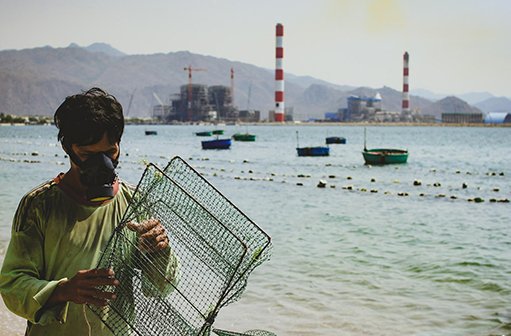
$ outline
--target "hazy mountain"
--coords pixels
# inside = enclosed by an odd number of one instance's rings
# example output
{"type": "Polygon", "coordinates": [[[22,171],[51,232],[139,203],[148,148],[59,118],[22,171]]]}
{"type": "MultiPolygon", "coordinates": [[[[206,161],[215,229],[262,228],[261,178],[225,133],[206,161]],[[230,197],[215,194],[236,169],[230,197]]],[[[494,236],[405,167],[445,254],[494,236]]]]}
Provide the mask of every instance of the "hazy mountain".
{"type": "Polygon", "coordinates": [[[468,103],[473,105],[483,101],[494,97],[491,93],[485,92],[472,92],[468,93],[462,94],[456,96],[461,99],[468,103]]]}
{"type": "MultiPolygon", "coordinates": [[[[87,50],[91,52],[98,52],[103,53],[110,56],[119,57],[126,56],[126,54],[114,48],[108,44],[104,43],[94,43],[92,44],[83,48],[87,50]]],[[[75,47],[82,48],[76,44],[72,43],[68,46],[71,47],[75,47]]]]}
{"type": "Polygon", "coordinates": [[[429,90],[419,88],[419,89],[410,90],[412,94],[434,101],[440,100],[449,96],[455,96],[464,101],[472,105],[479,103],[483,101],[495,97],[491,93],[485,92],[473,92],[462,94],[456,95],[441,93],[436,93],[429,90]]]}
{"type": "Polygon", "coordinates": [[[416,88],[418,89],[413,89],[409,92],[412,94],[429,100],[436,101],[444,98],[449,95],[436,93],[426,89],[416,88]]]}
{"type": "MultiPolygon", "coordinates": [[[[190,65],[201,71],[192,71],[192,83],[231,86],[230,69],[234,68],[234,103],[240,109],[257,109],[261,111],[262,118],[266,118],[268,111],[274,108],[274,73],[272,69],[261,68],[248,64],[215,57],[199,55],[184,51],[146,55],[126,55],[108,45],[101,43],[96,43],[84,48],[73,44],[66,48],[45,47],[32,49],[0,51],[0,113],[20,115],[52,115],[65,97],[93,86],[100,86],[116,96],[123,105],[127,116],[147,117],[151,115],[152,106],[156,104],[155,93],[165,104],[176,98],[181,86],[188,84],[188,72],[184,68],[190,65]]],[[[383,108],[390,111],[401,111],[402,92],[386,87],[377,89],[338,85],[308,76],[298,76],[286,73],[285,106],[293,108],[296,121],[311,118],[322,118],[325,112],[334,112],[347,105],[346,99],[351,95],[372,96],[379,92],[382,97],[383,108]]],[[[433,104],[429,100],[413,95],[410,97],[412,109],[423,110],[433,104]]]]}
{"type": "Polygon", "coordinates": [[[475,107],[479,108],[482,111],[486,113],[493,112],[506,112],[511,113],[511,101],[509,98],[503,97],[492,97],[476,104],[475,103],[475,107]]]}
{"type": "Polygon", "coordinates": [[[423,115],[431,115],[440,121],[442,113],[482,113],[482,111],[470,105],[466,102],[454,96],[450,96],[424,107],[421,111],[423,115]]]}
{"type": "MultiPolygon", "coordinates": [[[[188,73],[184,68],[190,65],[203,71],[192,71],[192,83],[230,86],[230,68],[234,68],[234,87],[235,105],[242,109],[259,109],[265,118],[274,105],[274,75],[273,70],[257,67],[249,64],[182,51],[165,54],[139,55],[121,55],[113,48],[100,44],[95,44],[85,48],[72,45],[66,48],[54,48],[48,47],[20,50],[0,51],[0,112],[21,115],[51,115],[65,97],[93,86],[103,87],[118,98],[125,108],[125,113],[129,116],[150,116],[153,105],[157,104],[154,93],[166,103],[176,98],[181,86],[188,84],[188,73]]],[[[322,117],[326,111],[336,111],[339,107],[327,100],[330,104],[301,104],[303,94],[312,82],[328,88],[335,97],[343,95],[339,86],[309,77],[301,77],[286,73],[286,106],[293,107],[297,116],[310,117],[322,117]],[[325,105],[329,106],[328,110],[322,109],[325,105]]]]}
{"type": "Polygon", "coordinates": [[[308,76],[297,76],[292,74],[286,73],[286,80],[291,80],[295,84],[300,86],[304,88],[308,88],[310,86],[315,84],[322,85],[339,90],[343,91],[347,91],[352,90],[356,88],[355,86],[333,84],[326,81],[315,78],[308,76]]]}

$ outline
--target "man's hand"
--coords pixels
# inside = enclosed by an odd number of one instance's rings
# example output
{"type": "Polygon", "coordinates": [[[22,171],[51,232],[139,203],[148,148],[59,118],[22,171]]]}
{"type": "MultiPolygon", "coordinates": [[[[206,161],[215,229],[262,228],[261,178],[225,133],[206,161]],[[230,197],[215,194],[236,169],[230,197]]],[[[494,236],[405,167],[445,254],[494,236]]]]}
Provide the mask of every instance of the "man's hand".
{"type": "Polygon", "coordinates": [[[165,249],[169,246],[169,240],[164,228],[160,221],[156,219],[152,218],[151,219],[145,220],[140,223],[131,222],[127,223],[127,227],[131,230],[136,232],[139,236],[139,246],[142,251],[153,252],[165,249]]]}
{"type": "Polygon", "coordinates": [[[79,304],[90,304],[98,306],[106,306],[110,300],[114,300],[117,296],[113,293],[100,290],[95,287],[109,285],[115,286],[119,285],[119,281],[114,277],[114,273],[112,269],[92,269],[90,270],[79,270],[71,279],[60,282],[48,300],[46,304],[51,306],[60,303],[69,301],[79,304]]]}

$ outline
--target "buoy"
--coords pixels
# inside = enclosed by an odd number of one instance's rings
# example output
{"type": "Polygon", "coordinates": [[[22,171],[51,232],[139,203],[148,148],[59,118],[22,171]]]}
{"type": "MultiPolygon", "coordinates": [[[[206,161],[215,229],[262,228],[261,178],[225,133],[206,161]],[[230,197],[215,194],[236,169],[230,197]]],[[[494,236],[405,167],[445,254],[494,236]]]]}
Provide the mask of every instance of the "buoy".
{"type": "Polygon", "coordinates": [[[334,178],[337,176],[333,175],[329,175],[328,177],[333,179],[334,178]]]}
{"type": "Polygon", "coordinates": [[[349,176],[348,175],[347,180],[352,180],[352,178],[353,177],[349,176]]]}
{"type": "Polygon", "coordinates": [[[439,187],[442,185],[438,182],[436,182],[432,185],[435,187],[439,187]]]}
{"type": "Polygon", "coordinates": [[[475,200],[474,201],[477,203],[485,202],[483,201],[485,200],[480,197],[477,197],[473,199],[475,200]]]}
{"type": "Polygon", "coordinates": [[[327,183],[325,182],[327,181],[321,180],[320,180],[317,185],[318,188],[325,188],[327,183]]]}
{"type": "Polygon", "coordinates": [[[501,190],[498,188],[493,188],[494,193],[495,192],[499,192],[501,190]]]}
{"type": "Polygon", "coordinates": [[[462,186],[463,189],[465,189],[469,186],[465,183],[463,183],[462,186]]]}
{"type": "Polygon", "coordinates": [[[371,178],[370,182],[371,181],[372,182],[376,182],[375,178],[371,178]]]}
{"type": "Polygon", "coordinates": [[[375,189],[371,189],[370,192],[373,193],[378,193],[378,190],[375,189]]]}
{"type": "Polygon", "coordinates": [[[413,185],[416,186],[421,186],[422,184],[423,183],[419,180],[414,180],[413,185]]]}

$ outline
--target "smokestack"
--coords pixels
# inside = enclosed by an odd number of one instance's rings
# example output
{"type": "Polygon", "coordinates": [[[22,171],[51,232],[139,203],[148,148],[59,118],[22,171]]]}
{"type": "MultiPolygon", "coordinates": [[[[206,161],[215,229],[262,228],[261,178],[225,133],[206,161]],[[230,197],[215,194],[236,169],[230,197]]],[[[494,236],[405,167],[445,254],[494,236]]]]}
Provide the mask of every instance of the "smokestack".
{"type": "Polygon", "coordinates": [[[402,114],[408,114],[410,113],[409,92],[409,82],[408,78],[409,74],[409,56],[408,52],[405,52],[403,56],[403,85],[402,106],[402,114]]]}
{"type": "Polygon", "coordinates": [[[284,122],[284,82],[283,59],[284,53],[283,44],[283,40],[284,30],[283,25],[279,23],[276,26],[276,56],[275,79],[275,122],[284,122]]]}

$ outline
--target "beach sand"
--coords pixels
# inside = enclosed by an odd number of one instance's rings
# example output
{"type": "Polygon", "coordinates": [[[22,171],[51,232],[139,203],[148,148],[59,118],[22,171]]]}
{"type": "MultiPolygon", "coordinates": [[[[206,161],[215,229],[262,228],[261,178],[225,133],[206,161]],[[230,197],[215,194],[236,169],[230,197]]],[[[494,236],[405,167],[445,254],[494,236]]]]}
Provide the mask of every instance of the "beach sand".
{"type": "Polygon", "coordinates": [[[26,325],[26,320],[14,314],[8,310],[4,303],[2,299],[0,299],[0,336],[23,336],[25,331],[26,325]]]}

